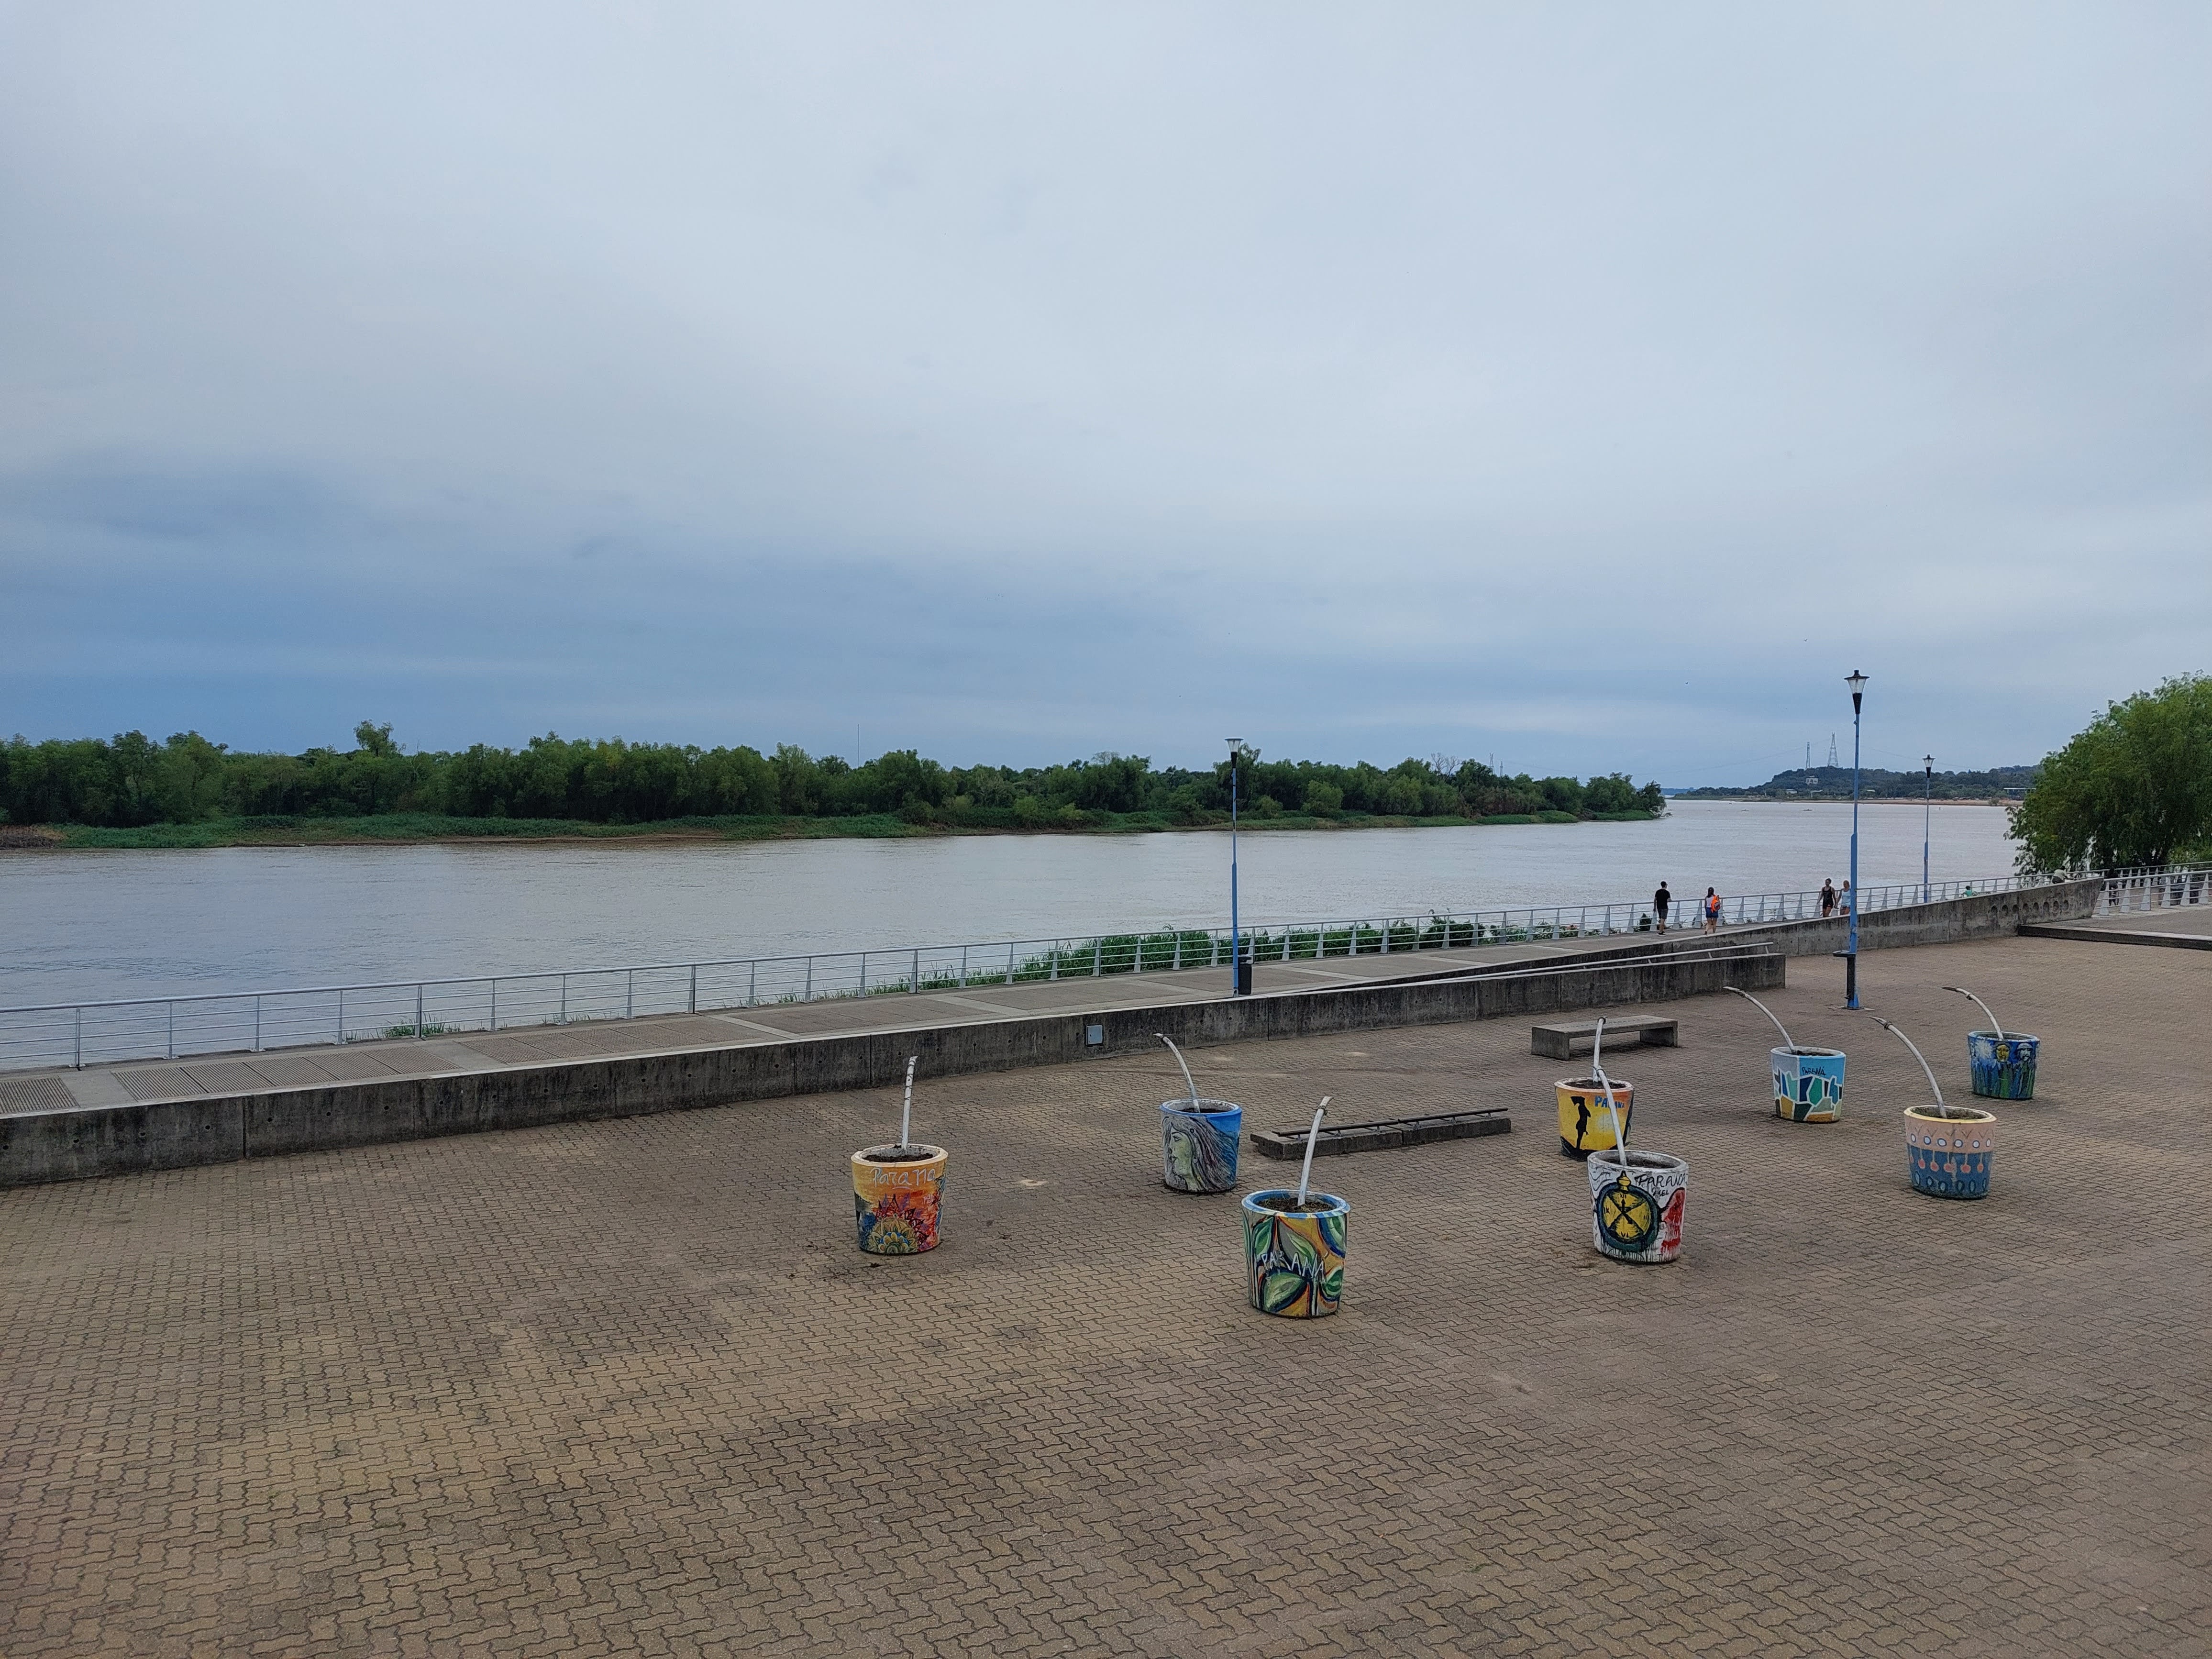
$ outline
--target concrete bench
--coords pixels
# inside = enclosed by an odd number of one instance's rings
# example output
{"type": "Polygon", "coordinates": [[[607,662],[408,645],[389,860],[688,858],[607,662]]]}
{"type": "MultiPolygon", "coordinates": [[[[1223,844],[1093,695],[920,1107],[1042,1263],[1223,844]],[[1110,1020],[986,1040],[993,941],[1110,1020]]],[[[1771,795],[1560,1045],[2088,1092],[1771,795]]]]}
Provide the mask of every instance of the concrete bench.
{"type": "MultiPolygon", "coordinates": [[[[1536,1055],[1564,1060],[1571,1057],[1577,1043],[1594,1048],[1598,1025],[1597,1020],[1536,1024],[1531,1027],[1531,1052],[1536,1055]]],[[[1675,1018],[1659,1017],[1625,1017],[1618,1018],[1608,1018],[1603,1022],[1608,1042],[1634,1037],[1644,1045],[1679,1046],[1679,1024],[1675,1018]]]]}
{"type": "MultiPolygon", "coordinates": [[[[1324,1125],[1313,1149],[1317,1157],[1364,1151],[1425,1145],[1438,1141],[1510,1133],[1511,1122],[1506,1109],[1494,1107],[1364,1122],[1324,1125]]],[[[1304,1158],[1310,1125],[1277,1130],[1249,1132],[1249,1142],[1261,1156],[1279,1159],[1304,1158]]]]}

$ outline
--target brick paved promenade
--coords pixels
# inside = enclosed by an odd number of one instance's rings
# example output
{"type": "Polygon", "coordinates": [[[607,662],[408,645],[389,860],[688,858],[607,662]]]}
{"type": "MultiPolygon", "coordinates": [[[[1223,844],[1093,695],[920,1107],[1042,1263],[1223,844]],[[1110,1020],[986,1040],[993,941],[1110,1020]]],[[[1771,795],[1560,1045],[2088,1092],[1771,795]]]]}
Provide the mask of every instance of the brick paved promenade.
{"type": "Polygon", "coordinates": [[[1996,1197],[1972,1206],[1910,1193],[1895,1112],[1925,1094],[1910,1055],[1876,1027],[1835,1011],[1838,964],[1803,961],[1775,1002],[1800,1038],[1850,1048],[1846,1122],[1791,1127],[1764,1116],[1768,1026],[1733,998],[1680,1003],[1683,1048],[1623,1052],[1642,1139],[1692,1160],[1686,1257],[1668,1269],[1604,1265],[1589,1252],[1583,1170],[1556,1156],[1545,1062],[1514,1021],[1242,1045],[1193,1056],[1207,1091],[1243,1099],[1257,1127],[1300,1121],[1323,1091],[1347,1118],[1466,1103],[1513,1104],[1516,1133],[1323,1164],[1353,1206],[1346,1311],[1315,1326],[1267,1320],[1244,1307],[1234,1200],[1172,1195],[1158,1185],[1157,1112],[1173,1072],[1165,1055],[925,1084],[916,1127],[953,1149],[945,1246],[929,1258],[877,1264],[854,1252],[844,1157],[896,1125],[890,1091],[280,1158],[0,1194],[0,1653],[42,1654],[2203,1654],[2212,1626],[2212,1286],[2202,1047],[2212,954],[2021,939],[1879,953],[1863,963],[1869,1006],[1899,1018],[1965,1097],[1963,980],[2045,1042],[2039,1101],[2002,1107],[1996,1197]]]}

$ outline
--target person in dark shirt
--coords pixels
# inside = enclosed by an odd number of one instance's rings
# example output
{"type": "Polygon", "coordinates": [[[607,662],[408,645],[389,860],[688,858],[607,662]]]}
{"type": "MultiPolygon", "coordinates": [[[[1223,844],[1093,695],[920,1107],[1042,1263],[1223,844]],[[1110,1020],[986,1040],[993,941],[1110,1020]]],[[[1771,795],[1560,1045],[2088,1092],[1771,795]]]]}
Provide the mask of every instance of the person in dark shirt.
{"type": "Polygon", "coordinates": [[[1831,878],[1824,878],[1823,885],[1820,891],[1820,915],[1824,918],[1831,916],[1837,908],[1838,896],[1831,878]]]}
{"type": "Polygon", "coordinates": [[[1671,894],[1666,882],[1662,880],[1654,894],[1652,902],[1657,932],[1662,933],[1667,931],[1668,915],[1671,906],[1671,894]]]}

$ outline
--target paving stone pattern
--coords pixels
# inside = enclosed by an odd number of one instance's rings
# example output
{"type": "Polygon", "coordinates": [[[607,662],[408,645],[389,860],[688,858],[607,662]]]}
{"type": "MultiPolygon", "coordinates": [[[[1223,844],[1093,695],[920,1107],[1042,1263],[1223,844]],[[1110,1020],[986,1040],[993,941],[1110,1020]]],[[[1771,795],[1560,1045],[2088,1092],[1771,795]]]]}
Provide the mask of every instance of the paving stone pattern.
{"type": "Polygon", "coordinates": [[[1623,1052],[1640,1140],[1691,1160],[1686,1249],[1676,1267],[1624,1267],[1591,1254],[1583,1169],[1557,1156],[1548,1085],[1565,1067],[1530,1055],[1522,1021],[1204,1048],[1192,1057],[1205,1091],[1243,1101],[1252,1127],[1301,1122],[1323,1092],[1347,1119],[1509,1103],[1514,1134],[1331,1160],[1327,1181],[1352,1201],[1345,1312],[1319,1323],[1267,1320],[1245,1306],[1236,1200],[1174,1194],[1158,1184],[1156,1102],[1182,1090],[1166,1054],[921,1084],[915,1129],[952,1149],[945,1246],[929,1257],[880,1262],[854,1251],[845,1157],[896,1128],[896,1090],[379,1147],[8,1192],[0,1211],[0,1651],[8,1655],[1896,1654],[2203,1655],[2212,1623],[2205,1116],[2198,1057],[2212,960],[2025,939],[1881,953],[1863,963],[1869,1006],[1900,1019],[1963,1099],[1970,1007],[1936,988],[1964,981],[2044,1042],[2037,1102],[2002,1106],[1995,1197],[1975,1206],[1911,1193],[1896,1113],[1926,1091],[1901,1044],[1836,1007],[1839,964],[1805,962],[1774,1002],[1799,1038],[1850,1050],[1845,1121],[1793,1127],[1767,1116],[1766,1023],[1733,998],[1680,1003],[1683,1047],[1623,1052]]]}

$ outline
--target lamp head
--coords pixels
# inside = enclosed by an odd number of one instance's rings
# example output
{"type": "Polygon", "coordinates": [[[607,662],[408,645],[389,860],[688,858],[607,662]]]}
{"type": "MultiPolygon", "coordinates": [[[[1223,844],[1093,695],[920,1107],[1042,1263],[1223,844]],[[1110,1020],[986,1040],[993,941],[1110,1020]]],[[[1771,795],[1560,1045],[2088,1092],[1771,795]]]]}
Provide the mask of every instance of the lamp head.
{"type": "Polygon", "coordinates": [[[1923,757],[1923,767],[1931,775],[1933,763],[1932,755],[1923,757]]]}
{"type": "Polygon", "coordinates": [[[1850,688],[1856,713],[1860,708],[1863,694],[1869,678],[1862,672],[1855,670],[1853,673],[1846,678],[1846,684],[1850,688]]]}

